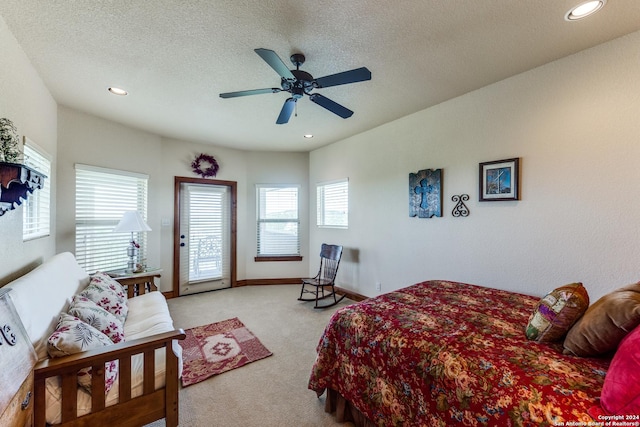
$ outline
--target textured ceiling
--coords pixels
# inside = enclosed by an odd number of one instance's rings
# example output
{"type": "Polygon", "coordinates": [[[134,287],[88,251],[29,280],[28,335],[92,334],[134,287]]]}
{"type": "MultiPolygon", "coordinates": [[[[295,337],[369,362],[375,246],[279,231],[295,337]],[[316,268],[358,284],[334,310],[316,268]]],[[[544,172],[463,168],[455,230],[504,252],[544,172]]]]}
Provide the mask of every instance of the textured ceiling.
{"type": "Polygon", "coordinates": [[[404,0],[393,2],[362,0],[201,0],[105,0],[101,1],[1,0],[0,13],[58,103],[163,136],[249,150],[306,151],[334,142],[530,69],[640,29],[640,0],[611,0],[599,13],[580,22],[565,22],[564,13],[581,0],[404,0]],[[288,93],[266,94],[222,100],[218,93],[279,86],[280,77],[254,52],[255,48],[273,49],[288,66],[291,53],[302,52],[308,60],[301,68],[317,77],[365,66],[373,73],[371,81],[316,90],[355,112],[352,117],[344,120],[310,101],[307,96],[298,102],[297,115],[286,125],[274,124],[288,93]],[[121,86],[131,93],[126,98],[108,94],[107,86],[121,86]],[[302,134],[315,134],[313,139],[303,139],[302,134]]]}

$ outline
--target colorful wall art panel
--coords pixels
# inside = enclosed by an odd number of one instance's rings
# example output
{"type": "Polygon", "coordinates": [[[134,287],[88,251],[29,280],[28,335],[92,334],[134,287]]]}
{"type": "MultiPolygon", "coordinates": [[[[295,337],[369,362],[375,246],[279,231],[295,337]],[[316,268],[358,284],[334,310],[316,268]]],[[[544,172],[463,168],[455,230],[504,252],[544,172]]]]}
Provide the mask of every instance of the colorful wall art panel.
{"type": "Polygon", "coordinates": [[[442,217],[442,169],[425,169],[417,172],[409,174],[409,216],[412,217],[418,216],[420,218],[442,217]]]}

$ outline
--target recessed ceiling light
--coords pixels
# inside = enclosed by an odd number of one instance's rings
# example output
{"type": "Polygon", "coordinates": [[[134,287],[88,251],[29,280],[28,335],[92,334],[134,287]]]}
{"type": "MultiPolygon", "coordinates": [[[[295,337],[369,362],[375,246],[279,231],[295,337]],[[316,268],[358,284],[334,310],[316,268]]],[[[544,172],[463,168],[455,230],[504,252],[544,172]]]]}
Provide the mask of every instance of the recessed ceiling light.
{"type": "Polygon", "coordinates": [[[128,93],[126,90],[116,87],[109,87],[108,90],[110,93],[121,96],[125,96],[129,94],[128,93]]]}
{"type": "Polygon", "coordinates": [[[582,19],[588,16],[593,14],[601,9],[605,5],[607,0],[591,0],[574,7],[568,11],[565,15],[565,20],[569,21],[573,21],[582,19]]]}
{"type": "Polygon", "coordinates": [[[313,136],[312,134],[305,134],[304,137],[305,138],[309,139],[314,137],[313,136]]]}

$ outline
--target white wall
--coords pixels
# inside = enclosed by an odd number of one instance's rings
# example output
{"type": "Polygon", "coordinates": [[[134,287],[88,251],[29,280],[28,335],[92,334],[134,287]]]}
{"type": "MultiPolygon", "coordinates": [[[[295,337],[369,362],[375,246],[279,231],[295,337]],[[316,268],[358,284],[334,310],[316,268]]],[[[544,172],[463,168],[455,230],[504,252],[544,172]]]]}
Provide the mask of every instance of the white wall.
{"type": "MultiPolygon", "coordinates": [[[[348,230],[326,230],[311,226],[310,248],[317,248],[323,241],[345,245],[349,257],[341,264],[338,281],[340,285],[365,295],[376,295],[375,282],[382,283],[382,293],[428,279],[447,279],[540,295],[561,284],[582,280],[594,301],[602,294],[640,279],[636,264],[640,251],[640,169],[637,164],[640,157],[640,32],[538,68],[315,151],[310,154],[310,191],[314,191],[316,182],[348,177],[350,188],[350,225],[348,230]],[[478,202],[478,163],[520,156],[522,177],[521,200],[508,202],[478,202]],[[443,218],[420,219],[408,217],[408,173],[428,168],[443,168],[443,218]],[[452,194],[469,193],[469,218],[452,218],[452,194]]],[[[312,200],[310,224],[315,224],[315,204],[312,200]]]]}
{"type": "MultiPolygon", "coordinates": [[[[147,261],[149,265],[160,266],[163,270],[159,288],[165,291],[172,289],[173,265],[173,238],[174,176],[200,177],[192,172],[191,163],[199,153],[213,154],[221,167],[215,179],[236,181],[238,190],[237,201],[237,280],[252,279],[298,277],[306,275],[308,268],[306,253],[302,262],[254,262],[256,218],[255,209],[255,183],[284,183],[299,184],[303,190],[308,188],[308,153],[267,153],[249,152],[171,139],[167,139],[62,106],[59,109],[59,191],[58,238],[57,251],[75,251],[74,217],[75,201],[75,163],[79,163],[149,174],[148,223],[152,230],[148,234],[147,261]],[[169,220],[170,226],[162,226],[162,219],[169,220]]],[[[306,195],[301,198],[302,212],[302,251],[308,247],[308,202],[306,195]]]]}
{"type": "Polygon", "coordinates": [[[147,234],[147,257],[150,264],[159,262],[161,250],[160,225],[159,211],[155,208],[158,204],[162,186],[161,141],[160,137],[68,108],[60,105],[58,117],[59,134],[58,139],[58,190],[57,252],[69,251],[75,253],[75,163],[141,173],[149,175],[148,188],[148,223],[153,231],[147,234]]]}
{"type": "Polygon", "coordinates": [[[309,264],[316,262],[315,258],[309,258],[307,251],[309,244],[309,198],[307,192],[309,187],[308,174],[308,153],[260,152],[247,152],[247,202],[246,207],[247,215],[246,228],[248,232],[244,237],[248,249],[244,261],[248,267],[246,275],[246,279],[275,278],[291,278],[307,276],[309,264]],[[256,184],[287,184],[300,185],[299,200],[301,223],[299,227],[302,261],[290,262],[255,262],[257,242],[256,225],[256,199],[255,188],[256,184]]]}
{"type": "MultiPolygon", "coordinates": [[[[5,21],[0,16],[0,56],[2,63],[0,67],[0,117],[11,119],[16,126],[21,139],[24,134],[35,142],[52,156],[52,171],[56,166],[57,126],[57,106],[50,93],[6,25],[5,21]]],[[[0,220],[0,287],[39,264],[55,253],[55,219],[56,177],[53,173],[49,180],[51,186],[52,212],[51,235],[26,242],[22,241],[22,207],[5,213],[0,220]]]]}

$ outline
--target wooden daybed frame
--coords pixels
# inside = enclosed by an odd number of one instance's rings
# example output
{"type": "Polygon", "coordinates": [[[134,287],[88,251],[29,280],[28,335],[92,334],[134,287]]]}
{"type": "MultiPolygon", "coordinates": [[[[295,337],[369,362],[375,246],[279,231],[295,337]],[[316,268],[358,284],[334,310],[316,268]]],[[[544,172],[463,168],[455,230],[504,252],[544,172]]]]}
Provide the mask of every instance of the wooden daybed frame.
{"type": "MultiPolygon", "coordinates": [[[[107,346],[101,349],[91,350],[61,358],[46,359],[35,365],[34,372],[34,427],[47,427],[45,413],[46,378],[60,376],[62,391],[62,406],[61,423],[54,426],[71,427],[115,426],[120,427],[138,427],[165,418],[167,427],[176,427],[179,422],[178,394],[179,390],[178,366],[179,360],[173,349],[172,344],[174,340],[183,340],[186,336],[182,328],[172,331],[107,346]],[[92,367],[92,408],[91,413],[77,417],[77,374],[79,370],[87,367],[92,367]],[[119,395],[118,403],[105,407],[105,362],[118,360],[119,395]],[[131,398],[131,375],[132,357],[139,354],[144,354],[143,393],[139,396],[131,398]],[[155,390],[155,350],[165,348],[165,387],[155,390]]],[[[127,289],[129,298],[145,293],[146,284],[132,283],[123,283],[127,289]]],[[[153,284],[148,291],[158,291],[153,284]]]]}

